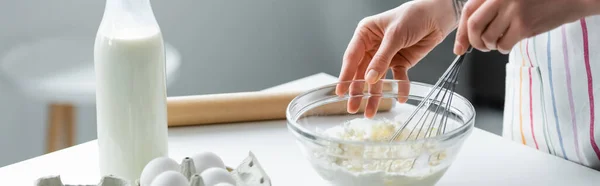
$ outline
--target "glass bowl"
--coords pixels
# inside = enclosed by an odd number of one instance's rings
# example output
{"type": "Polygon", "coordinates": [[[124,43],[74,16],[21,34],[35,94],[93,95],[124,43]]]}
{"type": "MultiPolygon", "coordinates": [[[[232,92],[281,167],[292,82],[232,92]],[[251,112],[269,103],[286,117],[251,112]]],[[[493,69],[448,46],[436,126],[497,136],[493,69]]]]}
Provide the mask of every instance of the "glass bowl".
{"type": "MultiPolygon", "coordinates": [[[[430,101],[434,106],[449,105],[448,107],[439,107],[447,111],[447,125],[435,125],[435,120],[421,120],[425,127],[415,127],[420,116],[416,117],[407,124],[405,122],[431,89],[432,85],[414,82],[391,80],[382,80],[378,82],[382,91],[372,93],[364,81],[358,80],[332,84],[311,90],[300,95],[291,101],[286,110],[286,114],[289,131],[295,136],[297,144],[316,172],[332,186],[360,186],[435,185],[451,165],[465,140],[472,131],[474,124],[475,110],[468,100],[455,93],[450,103],[430,101]],[[379,98],[378,112],[372,119],[365,118],[363,113],[369,99],[379,98]],[[347,112],[348,99],[360,104],[359,111],[354,114],[347,112]],[[336,86],[355,87],[341,97],[335,94],[336,86]],[[388,140],[404,123],[406,126],[397,140],[392,142],[388,140]],[[399,96],[398,92],[404,92],[404,96],[399,96]],[[343,124],[351,120],[352,124],[343,124]],[[432,130],[418,130],[423,128],[432,130]]],[[[440,116],[439,112],[432,112],[436,107],[430,110],[422,109],[422,113],[430,113],[429,118],[440,116]]]]}

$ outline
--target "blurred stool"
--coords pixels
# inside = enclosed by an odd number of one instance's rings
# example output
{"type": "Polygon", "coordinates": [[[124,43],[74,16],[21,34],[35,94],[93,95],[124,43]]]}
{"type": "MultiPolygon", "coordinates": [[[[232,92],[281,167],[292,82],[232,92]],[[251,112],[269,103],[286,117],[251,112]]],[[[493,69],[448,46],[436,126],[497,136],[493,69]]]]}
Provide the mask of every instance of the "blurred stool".
{"type": "MultiPolygon", "coordinates": [[[[75,145],[76,113],[75,105],[95,105],[95,76],[93,58],[94,38],[60,37],[41,40],[33,43],[26,43],[15,47],[6,52],[0,59],[0,75],[4,75],[7,79],[29,97],[48,103],[49,108],[47,121],[46,138],[46,152],[51,152],[75,145]]],[[[169,44],[165,42],[166,56],[166,67],[167,85],[171,84],[175,78],[180,65],[181,59],[179,52],[169,44]]]]}

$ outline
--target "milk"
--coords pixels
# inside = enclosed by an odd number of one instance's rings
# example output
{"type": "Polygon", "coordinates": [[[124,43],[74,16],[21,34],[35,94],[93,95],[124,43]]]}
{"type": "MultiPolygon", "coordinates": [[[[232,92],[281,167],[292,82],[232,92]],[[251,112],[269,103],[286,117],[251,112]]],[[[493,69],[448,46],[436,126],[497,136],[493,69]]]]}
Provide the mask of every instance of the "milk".
{"type": "Polygon", "coordinates": [[[94,52],[94,58],[96,77],[96,104],[100,170],[101,176],[108,175],[114,175],[132,181],[138,179],[145,165],[151,160],[157,157],[167,156],[167,122],[166,99],[165,51],[162,35],[159,28],[154,19],[148,0],[108,0],[106,11],[96,37],[94,52]]]}

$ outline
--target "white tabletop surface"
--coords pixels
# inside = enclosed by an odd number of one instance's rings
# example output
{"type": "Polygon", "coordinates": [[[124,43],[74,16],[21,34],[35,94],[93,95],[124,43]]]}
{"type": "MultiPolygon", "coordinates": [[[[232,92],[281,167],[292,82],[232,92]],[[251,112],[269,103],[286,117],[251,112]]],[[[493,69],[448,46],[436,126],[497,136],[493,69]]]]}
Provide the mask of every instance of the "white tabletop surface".
{"type": "MultiPolygon", "coordinates": [[[[287,131],[285,120],[273,121],[175,128],[169,128],[169,142],[170,156],[178,161],[187,156],[200,151],[212,151],[218,153],[229,166],[237,166],[250,150],[257,156],[258,160],[271,178],[274,186],[314,186],[325,185],[324,181],[314,172],[302,155],[294,140],[293,136],[287,131]]],[[[437,185],[482,186],[530,185],[549,186],[556,186],[571,185],[575,186],[600,185],[600,172],[578,165],[557,157],[546,154],[479,129],[475,129],[464,145],[455,162],[437,185]]],[[[97,145],[95,140],[86,143],[4,167],[0,168],[0,185],[33,185],[36,179],[44,176],[60,174],[63,182],[70,184],[95,184],[99,181],[97,153],[97,145]]],[[[336,81],[334,77],[321,73],[269,89],[264,91],[270,91],[311,88],[336,81]]]]}

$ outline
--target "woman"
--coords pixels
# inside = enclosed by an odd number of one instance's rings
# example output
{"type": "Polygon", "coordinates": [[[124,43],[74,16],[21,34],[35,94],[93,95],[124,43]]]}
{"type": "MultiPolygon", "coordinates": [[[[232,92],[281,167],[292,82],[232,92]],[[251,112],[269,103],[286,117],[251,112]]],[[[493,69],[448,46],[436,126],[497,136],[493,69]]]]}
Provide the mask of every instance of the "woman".
{"type": "MultiPolygon", "coordinates": [[[[600,106],[600,88],[600,0],[414,0],[406,3],[394,9],[363,19],[359,24],[344,55],[340,81],[346,81],[354,79],[364,79],[372,86],[391,69],[394,79],[408,80],[407,71],[426,55],[452,31],[458,27],[454,50],[457,55],[464,54],[469,45],[483,52],[494,50],[510,55],[506,68],[506,94],[504,114],[503,137],[600,171],[600,106]]],[[[348,91],[349,87],[339,86],[336,92],[340,95],[348,91]]],[[[375,113],[372,109],[364,113],[371,118],[375,113]]],[[[355,112],[357,108],[355,103],[348,111],[355,112]]],[[[374,108],[374,101],[366,108],[374,108]]]]}

